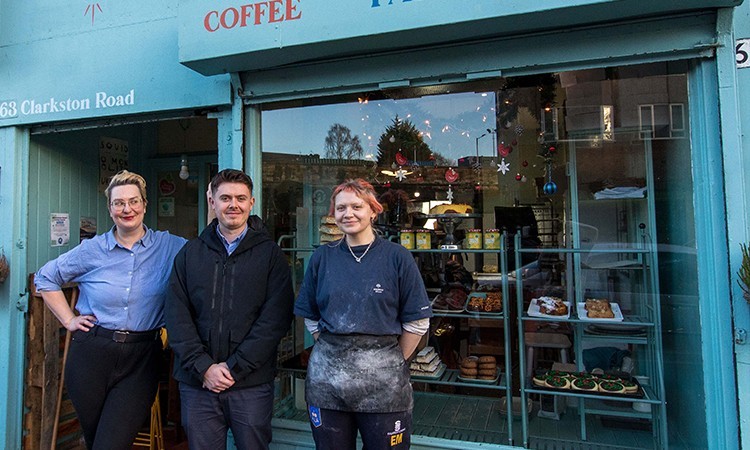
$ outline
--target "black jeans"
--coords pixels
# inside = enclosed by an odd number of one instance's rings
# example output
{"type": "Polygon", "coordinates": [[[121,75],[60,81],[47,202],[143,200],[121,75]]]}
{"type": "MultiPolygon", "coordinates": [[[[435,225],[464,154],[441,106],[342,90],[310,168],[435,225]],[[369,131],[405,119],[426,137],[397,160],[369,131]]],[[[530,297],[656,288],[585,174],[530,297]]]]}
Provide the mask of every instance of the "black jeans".
{"type": "Polygon", "coordinates": [[[221,393],[215,393],[203,388],[180,383],[181,412],[183,426],[186,432],[190,450],[224,450],[227,446],[227,432],[231,429],[236,448],[240,450],[261,450],[268,449],[272,438],[272,428],[271,424],[274,394],[274,386],[272,382],[256,386],[240,388],[231,388],[221,393]]]}
{"type": "Polygon", "coordinates": [[[363,443],[363,450],[390,450],[409,449],[412,429],[412,411],[407,411],[388,413],[364,413],[337,411],[308,405],[308,411],[313,436],[316,446],[316,450],[355,450],[358,430],[363,443]]]}
{"type": "Polygon", "coordinates": [[[132,343],[118,343],[109,338],[96,336],[91,332],[79,331],[73,333],[65,370],[65,384],[81,425],[88,450],[129,450],[137,434],[148,418],[157,391],[160,356],[162,345],[160,340],[132,343]]]}

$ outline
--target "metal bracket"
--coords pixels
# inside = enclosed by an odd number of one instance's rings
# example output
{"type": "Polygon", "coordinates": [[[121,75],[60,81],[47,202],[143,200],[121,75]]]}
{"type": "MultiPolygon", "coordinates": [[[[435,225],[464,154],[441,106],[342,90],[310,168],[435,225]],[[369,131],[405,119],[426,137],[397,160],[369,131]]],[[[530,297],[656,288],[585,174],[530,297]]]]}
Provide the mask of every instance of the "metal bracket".
{"type": "Polygon", "coordinates": [[[739,329],[735,329],[735,344],[740,345],[744,345],[746,342],[747,336],[747,332],[745,329],[737,328],[739,329]]]}
{"type": "Polygon", "coordinates": [[[17,310],[24,313],[28,312],[28,305],[29,301],[30,293],[27,288],[27,290],[26,291],[19,294],[19,298],[16,304],[16,306],[17,310]]]}

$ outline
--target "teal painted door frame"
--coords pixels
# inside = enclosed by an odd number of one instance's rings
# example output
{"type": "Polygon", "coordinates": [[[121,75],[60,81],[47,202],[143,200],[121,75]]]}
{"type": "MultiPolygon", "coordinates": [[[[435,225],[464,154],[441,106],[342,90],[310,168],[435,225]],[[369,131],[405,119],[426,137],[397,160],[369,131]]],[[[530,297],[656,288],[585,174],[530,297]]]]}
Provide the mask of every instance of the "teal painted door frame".
{"type": "Polygon", "coordinates": [[[24,379],[26,339],[26,313],[28,304],[26,256],[27,238],[28,178],[29,145],[30,139],[28,130],[14,127],[0,128],[0,198],[5,212],[0,217],[0,247],[11,265],[10,276],[0,287],[0,325],[0,409],[6,413],[0,423],[0,447],[8,449],[21,448],[22,431],[24,379]]]}
{"type": "Polygon", "coordinates": [[[690,123],[692,147],[692,174],[694,186],[693,196],[695,219],[700,319],[701,323],[705,402],[707,426],[707,441],[710,449],[722,450],[739,448],[736,394],[735,363],[733,349],[732,316],[728,259],[726,210],[719,105],[719,80],[718,75],[719,59],[700,59],[691,61],[688,77],[690,123]]]}

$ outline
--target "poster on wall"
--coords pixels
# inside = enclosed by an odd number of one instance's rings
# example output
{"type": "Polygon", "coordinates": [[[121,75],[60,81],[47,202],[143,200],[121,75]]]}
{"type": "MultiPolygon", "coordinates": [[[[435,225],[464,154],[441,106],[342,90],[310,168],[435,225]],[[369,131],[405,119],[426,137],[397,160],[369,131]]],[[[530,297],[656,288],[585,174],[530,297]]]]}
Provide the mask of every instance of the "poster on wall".
{"type": "Polygon", "coordinates": [[[92,217],[81,217],[80,219],[79,236],[81,241],[92,238],[96,235],[97,223],[96,218],[92,217]]]}
{"type": "Polygon", "coordinates": [[[104,192],[109,182],[110,178],[118,172],[122,170],[128,169],[128,142],[123,140],[107,137],[100,137],[99,160],[99,192],[104,192]]]}
{"type": "Polygon", "coordinates": [[[56,247],[68,245],[70,236],[70,232],[69,213],[51,213],[50,216],[51,246],[56,247]]]}
{"type": "Polygon", "coordinates": [[[172,197],[160,197],[158,200],[158,217],[175,217],[175,199],[172,197]]]}

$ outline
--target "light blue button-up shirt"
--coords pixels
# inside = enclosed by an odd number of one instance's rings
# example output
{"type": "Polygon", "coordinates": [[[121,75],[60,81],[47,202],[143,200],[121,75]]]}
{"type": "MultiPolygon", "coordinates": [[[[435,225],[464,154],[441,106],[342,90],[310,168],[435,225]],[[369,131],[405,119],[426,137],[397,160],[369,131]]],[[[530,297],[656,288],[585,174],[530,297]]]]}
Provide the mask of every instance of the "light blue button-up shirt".
{"type": "Polygon", "coordinates": [[[247,233],[249,228],[250,227],[246,226],[242,233],[230,243],[219,230],[219,228],[217,225],[216,231],[227,252],[228,255],[231,255],[235,249],[239,246],[240,243],[247,233]]]}
{"type": "Polygon", "coordinates": [[[122,246],[115,240],[114,227],[109,231],[88,240],[44,265],[35,275],[35,286],[38,291],[59,291],[65,283],[74,282],[78,284],[80,293],[76,309],[82,314],[94,315],[97,319],[97,324],[105,328],[117,330],[144,331],[164,326],[163,312],[167,285],[174,257],[186,242],[184,238],[161,231],[154,231],[146,228],[146,234],[129,249],[122,246]]]}

